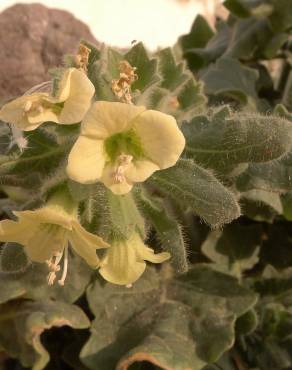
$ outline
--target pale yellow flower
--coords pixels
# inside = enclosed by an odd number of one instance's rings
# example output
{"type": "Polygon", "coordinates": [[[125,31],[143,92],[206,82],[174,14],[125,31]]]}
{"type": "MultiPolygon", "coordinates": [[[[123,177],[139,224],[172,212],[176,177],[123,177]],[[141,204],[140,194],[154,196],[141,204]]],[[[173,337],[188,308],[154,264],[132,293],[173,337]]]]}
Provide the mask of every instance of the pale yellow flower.
{"type": "Polygon", "coordinates": [[[104,258],[101,262],[99,271],[103,278],[112,283],[120,285],[130,285],[140,278],[146,268],[146,261],[154,263],[162,263],[170,258],[170,254],[166,252],[155,254],[153,250],[145,245],[139,235],[135,232],[129,240],[113,242],[112,246],[107,250],[104,258]]]}
{"type": "Polygon", "coordinates": [[[51,198],[44,207],[33,211],[26,211],[14,212],[19,221],[5,220],[0,222],[0,241],[5,242],[15,242],[23,245],[26,253],[32,261],[42,263],[47,262],[49,269],[48,282],[50,285],[54,283],[56,277],[56,273],[60,270],[59,264],[63,257],[64,266],[62,275],[58,284],[63,285],[66,277],[68,265],[68,247],[69,243],[74,251],[88,263],[93,268],[97,268],[99,264],[99,259],[96,253],[97,249],[110,247],[101,238],[86,231],[80,224],[77,217],[77,209],[64,194],[57,194],[51,198]]]}
{"type": "Polygon", "coordinates": [[[42,92],[33,93],[30,95],[24,95],[4,105],[0,111],[0,119],[4,121],[15,125],[20,129],[26,131],[30,131],[35,129],[43,123],[51,121],[60,124],[72,124],[80,122],[84,117],[91,104],[91,101],[94,94],[95,90],[93,85],[84,72],[73,68],[69,68],[64,73],[59,83],[58,90],[54,97],[48,93],[42,92]]]}
{"type": "Polygon", "coordinates": [[[181,154],[185,145],[185,139],[176,122],[172,116],[153,110],[147,110],[143,107],[123,103],[99,101],[94,103],[82,122],[81,129],[81,134],[71,150],[68,161],[67,172],[70,178],[80,183],[87,184],[101,181],[116,194],[124,194],[130,191],[134,183],[145,181],[155,171],[174,166],[181,154]]]}

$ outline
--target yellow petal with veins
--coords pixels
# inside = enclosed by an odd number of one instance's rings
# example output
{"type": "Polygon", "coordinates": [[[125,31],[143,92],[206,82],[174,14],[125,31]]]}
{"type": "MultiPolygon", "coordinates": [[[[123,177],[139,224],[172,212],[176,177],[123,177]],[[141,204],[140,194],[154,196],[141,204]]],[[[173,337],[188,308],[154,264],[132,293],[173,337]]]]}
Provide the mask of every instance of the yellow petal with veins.
{"type": "Polygon", "coordinates": [[[104,139],[114,134],[131,129],[133,122],[145,109],[145,107],[137,106],[116,102],[96,101],[86,115],[82,123],[81,130],[81,135],[89,136],[98,139],[104,139]]]}
{"type": "Polygon", "coordinates": [[[93,183],[98,181],[102,175],[106,159],[104,150],[104,146],[103,141],[99,140],[95,140],[84,136],[80,136],[77,140],[72,149],[69,155],[68,160],[68,165],[66,170],[68,175],[71,179],[80,183],[86,184],[93,183]]]}
{"type": "Polygon", "coordinates": [[[102,261],[101,266],[99,271],[103,278],[112,283],[120,285],[126,285],[134,283],[143,273],[145,271],[146,265],[145,261],[149,261],[153,263],[160,263],[170,259],[170,254],[166,252],[155,254],[153,250],[145,246],[141,238],[138,234],[134,234],[129,240],[116,242],[106,251],[106,255],[102,261]]]}
{"type": "Polygon", "coordinates": [[[185,144],[185,139],[182,133],[178,127],[176,121],[172,116],[153,110],[149,110],[142,113],[135,121],[135,130],[141,139],[146,155],[149,158],[160,167],[161,170],[172,166],[176,163],[184,148],[185,144]]]}

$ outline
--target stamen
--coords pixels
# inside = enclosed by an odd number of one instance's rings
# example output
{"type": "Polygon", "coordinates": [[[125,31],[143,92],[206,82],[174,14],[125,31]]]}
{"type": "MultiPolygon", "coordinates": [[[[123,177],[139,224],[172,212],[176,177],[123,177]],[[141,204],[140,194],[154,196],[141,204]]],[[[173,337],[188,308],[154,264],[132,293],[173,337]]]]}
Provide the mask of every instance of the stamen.
{"type": "Polygon", "coordinates": [[[26,102],[23,108],[23,116],[24,116],[30,112],[33,111],[35,111],[39,113],[43,113],[44,109],[44,108],[41,101],[35,102],[33,102],[29,100],[29,101],[26,102]]]}
{"type": "Polygon", "coordinates": [[[44,108],[40,105],[36,108],[37,112],[42,113],[44,112],[44,108]]]}
{"type": "Polygon", "coordinates": [[[30,111],[32,107],[33,103],[31,101],[27,101],[24,106],[23,111],[26,113],[30,111]]]}
{"type": "Polygon", "coordinates": [[[58,281],[59,285],[64,286],[64,285],[68,270],[68,247],[69,246],[65,247],[64,253],[64,257],[63,272],[60,280],[58,281]]]}
{"type": "Polygon", "coordinates": [[[114,173],[114,179],[116,183],[122,183],[126,181],[126,179],[124,173],[127,167],[131,162],[133,158],[133,156],[124,154],[121,154],[118,158],[117,160],[118,166],[115,172],[114,173]]]}
{"type": "MultiPolygon", "coordinates": [[[[47,264],[50,271],[47,277],[48,286],[49,285],[53,285],[55,281],[57,276],[56,273],[60,271],[60,267],[59,264],[63,256],[63,251],[62,253],[58,252],[49,260],[46,261],[47,264]],[[53,260],[54,258],[54,262],[53,260]]],[[[66,249],[65,252],[66,254],[66,249]]]]}

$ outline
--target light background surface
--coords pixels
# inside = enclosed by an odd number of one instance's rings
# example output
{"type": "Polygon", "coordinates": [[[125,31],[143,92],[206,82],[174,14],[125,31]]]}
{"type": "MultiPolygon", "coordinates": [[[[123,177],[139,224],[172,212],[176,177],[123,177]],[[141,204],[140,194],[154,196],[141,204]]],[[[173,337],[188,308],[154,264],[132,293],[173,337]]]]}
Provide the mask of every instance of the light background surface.
{"type": "MultiPolygon", "coordinates": [[[[178,36],[188,32],[195,17],[199,13],[207,16],[211,23],[213,23],[214,13],[216,6],[220,0],[39,0],[38,2],[52,8],[57,8],[69,11],[89,26],[97,40],[114,46],[123,47],[129,46],[133,40],[142,41],[149,49],[153,50],[158,47],[169,46],[173,44],[177,41],[178,36]]],[[[29,0],[0,0],[0,11],[17,3],[33,3],[29,0]]]]}

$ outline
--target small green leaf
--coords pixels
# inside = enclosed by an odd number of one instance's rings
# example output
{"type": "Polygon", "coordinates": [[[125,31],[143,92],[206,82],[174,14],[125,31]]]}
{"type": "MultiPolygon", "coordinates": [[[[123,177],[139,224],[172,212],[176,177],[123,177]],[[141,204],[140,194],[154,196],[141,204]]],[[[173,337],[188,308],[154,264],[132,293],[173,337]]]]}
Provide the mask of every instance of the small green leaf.
{"type": "Polygon", "coordinates": [[[253,307],[252,309],[248,311],[243,315],[236,321],[236,329],[237,335],[248,335],[254,332],[256,329],[258,325],[258,316],[256,311],[253,307]]]}
{"type": "Polygon", "coordinates": [[[143,92],[152,85],[161,80],[160,79],[157,73],[157,59],[150,59],[145,48],[141,42],[132,47],[130,51],[125,54],[124,57],[133,67],[137,68],[136,72],[138,76],[138,80],[133,83],[132,87],[132,91],[138,90],[142,93],[143,92]]]}
{"type": "Polygon", "coordinates": [[[184,52],[188,50],[189,49],[197,48],[201,48],[205,47],[208,42],[214,35],[214,33],[212,29],[209,24],[204,17],[199,14],[195,19],[193,23],[190,31],[189,34],[184,35],[179,38],[179,44],[181,45],[182,49],[184,52]]]}
{"type": "Polygon", "coordinates": [[[215,231],[211,232],[205,241],[202,246],[202,252],[215,264],[214,267],[220,271],[230,274],[238,278],[242,278],[245,271],[254,267],[254,265],[258,263],[259,259],[258,255],[260,250],[262,229],[260,225],[243,226],[236,224],[232,224],[225,227],[223,231],[215,231]]]}
{"type": "Polygon", "coordinates": [[[286,156],[274,161],[266,162],[267,163],[250,164],[246,171],[245,171],[238,177],[237,182],[237,188],[241,191],[246,191],[254,189],[268,191],[278,193],[284,193],[288,191],[292,190],[292,154],[290,151],[286,156]]]}
{"type": "Polygon", "coordinates": [[[95,88],[95,95],[97,100],[115,101],[117,100],[111,88],[111,84],[113,79],[119,78],[119,62],[124,59],[122,55],[115,50],[104,46],[100,51],[100,56],[93,64],[89,64],[88,71],[88,75],[93,84],[95,88]]]}
{"type": "Polygon", "coordinates": [[[231,28],[223,21],[218,22],[217,28],[217,32],[208,42],[206,46],[202,47],[201,46],[197,47],[195,43],[193,48],[189,48],[184,52],[184,56],[188,62],[189,68],[193,71],[197,71],[202,68],[206,67],[209,63],[213,62],[223,54],[228,46],[229,41],[232,33],[231,28]]]}
{"type": "Polygon", "coordinates": [[[179,223],[166,207],[160,199],[154,197],[150,197],[146,192],[140,192],[138,196],[137,195],[139,208],[155,229],[160,243],[163,249],[171,254],[171,263],[175,270],[179,272],[185,272],[188,270],[187,251],[183,235],[182,228],[179,223]]]}
{"type": "Polygon", "coordinates": [[[139,232],[144,239],[146,235],[145,226],[145,222],[137,206],[132,193],[130,193],[123,195],[116,195],[104,187],[102,187],[96,199],[96,204],[97,208],[94,210],[99,214],[98,227],[98,234],[103,236],[105,240],[111,241],[114,239],[127,239],[135,232],[139,232]]]}
{"type": "Polygon", "coordinates": [[[234,59],[226,57],[222,57],[217,60],[216,64],[209,67],[201,77],[205,84],[205,91],[209,94],[221,94],[232,98],[239,101],[241,103],[246,104],[250,99],[257,100],[257,95],[255,87],[256,82],[259,76],[256,70],[244,66],[238,61],[234,59]]]}
{"type": "Polygon", "coordinates": [[[179,200],[181,207],[189,208],[209,224],[213,227],[219,227],[225,223],[229,223],[240,215],[240,209],[233,193],[225,187],[209,172],[196,164],[190,160],[180,160],[175,166],[151,176],[150,181],[162,191],[171,197],[175,200],[179,200]]]}
{"type": "Polygon", "coordinates": [[[223,4],[228,10],[234,14],[239,17],[245,18],[251,15],[251,13],[247,2],[243,0],[225,0],[223,3],[223,4]]]}

